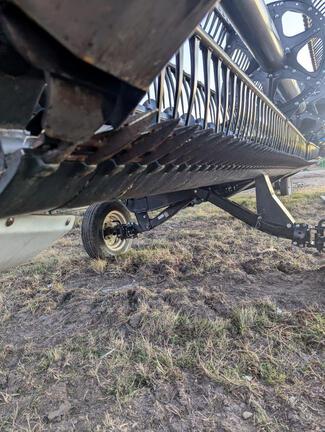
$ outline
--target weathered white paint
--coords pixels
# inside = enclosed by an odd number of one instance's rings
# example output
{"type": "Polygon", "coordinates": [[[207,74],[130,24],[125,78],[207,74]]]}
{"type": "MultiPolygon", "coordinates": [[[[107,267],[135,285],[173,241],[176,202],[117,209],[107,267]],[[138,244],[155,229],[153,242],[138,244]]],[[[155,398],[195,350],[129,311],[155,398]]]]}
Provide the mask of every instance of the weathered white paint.
{"type": "Polygon", "coordinates": [[[0,219],[0,272],[9,268],[29,261],[39,253],[51,245],[55,241],[67,233],[74,227],[75,216],[68,215],[29,215],[25,216],[19,216],[11,218],[0,219]]]}

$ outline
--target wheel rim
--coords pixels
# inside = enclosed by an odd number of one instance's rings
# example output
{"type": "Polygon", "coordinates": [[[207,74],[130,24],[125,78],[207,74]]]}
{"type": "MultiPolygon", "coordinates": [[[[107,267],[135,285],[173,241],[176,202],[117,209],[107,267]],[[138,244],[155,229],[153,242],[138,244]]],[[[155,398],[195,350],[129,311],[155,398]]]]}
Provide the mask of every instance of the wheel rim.
{"type": "Polygon", "coordinates": [[[108,228],[113,228],[119,225],[123,224],[127,224],[127,220],[123,213],[117,210],[111,210],[107,215],[104,220],[103,225],[103,238],[106,246],[108,250],[112,255],[117,254],[124,248],[127,241],[126,239],[122,239],[115,235],[104,235],[104,231],[108,228]]]}

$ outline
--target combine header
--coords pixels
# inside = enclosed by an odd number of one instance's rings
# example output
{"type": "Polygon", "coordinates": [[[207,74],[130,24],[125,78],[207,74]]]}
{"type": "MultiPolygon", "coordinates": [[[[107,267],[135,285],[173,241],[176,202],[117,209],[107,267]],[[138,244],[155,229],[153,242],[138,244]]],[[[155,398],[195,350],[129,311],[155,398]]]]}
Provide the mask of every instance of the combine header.
{"type": "MultiPolygon", "coordinates": [[[[316,162],[319,154],[318,145],[325,133],[325,5],[322,0],[280,1],[265,5],[262,0],[252,0],[194,1],[146,0],[121,2],[98,0],[91,3],[74,0],[56,0],[50,3],[39,0],[9,0],[2,3],[0,27],[0,117],[2,142],[0,188],[0,214],[5,228],[15,235],[15,222],[25,218],[32,222],[35,213],[89,206],[83,219],[82,236],[86,251],[94,258],[125,253],[134,237],[163,223],[185,207],[208,201],[256,228],[271,234],[289,239],[296,245],[314,247],[320,252],[324,249],[325,220],[313,227],[296,222],[274,193],[272,182],[287,182],[291,175],[316,162]],[[234,194],[251,187],[256,187],[257,213],[253,213],[229,200],[234,194]],[[288,36],[287,19],[297,31],[288,36]],[[160,213],[150,220],[149,212],[160,209],[160,213]],[[130,211],[135,214],[137,222],[131,222],[130,211]]],[[[58,227],[53,214],[53,226],[58,227]]]]}

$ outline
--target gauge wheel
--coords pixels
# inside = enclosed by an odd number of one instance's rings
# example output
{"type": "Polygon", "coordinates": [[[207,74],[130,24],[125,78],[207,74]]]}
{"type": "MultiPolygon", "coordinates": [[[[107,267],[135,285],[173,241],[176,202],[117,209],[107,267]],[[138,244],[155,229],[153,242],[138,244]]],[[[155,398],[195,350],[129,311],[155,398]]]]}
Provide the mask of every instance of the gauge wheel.
{"type": "Polygon", "coordinates": [[[103,259],[123,254],[129,250],[132,244],[132,239],[121,239],[115,234],[105,235],[104,232],[109,228],[113,228],[121,224],[128,224],[131,220],[131,215],[127,208],[121,202],[117,201],[115,202],[106,202],[94,204],[88,207],[83,218],[81,230],[82,243],[88,255],[92,258],[99,258],[103,259]]]}

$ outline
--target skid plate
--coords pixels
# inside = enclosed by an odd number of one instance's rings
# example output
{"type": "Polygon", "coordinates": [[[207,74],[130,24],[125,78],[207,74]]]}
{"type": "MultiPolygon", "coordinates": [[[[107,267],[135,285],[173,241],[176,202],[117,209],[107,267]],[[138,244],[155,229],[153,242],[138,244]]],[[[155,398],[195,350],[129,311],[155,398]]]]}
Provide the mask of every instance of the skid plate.
{"type": "Polygon", "coordinates": [[[63,215],[29,215],[12,218],[0,219],[0,272],[9,268],[29,261],[40,252],[48,247],[55,241],[67,233],[73,228],[75,217],[63,215]]]}

